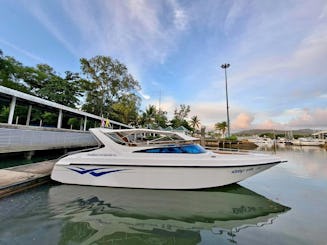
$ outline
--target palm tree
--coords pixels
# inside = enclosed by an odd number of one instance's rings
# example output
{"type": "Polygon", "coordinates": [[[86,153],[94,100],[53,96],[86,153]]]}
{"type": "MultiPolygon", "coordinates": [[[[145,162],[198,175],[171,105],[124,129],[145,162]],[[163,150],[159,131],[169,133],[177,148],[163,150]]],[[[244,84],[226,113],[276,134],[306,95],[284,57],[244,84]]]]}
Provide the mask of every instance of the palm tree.
{"type": "Polygon", "coordinates": [[[225,137],[225,133],[227,128],[227,124],[226,121],[222,121],[224,122],[219,122],[215,124],[215,129],[221,131],[223,136],[224,137],[225,137]]]}
{"type": "Polygon", "coordinates": [[[200,126],[200,121],[197,115],[193,116],[191,119],[191,123],[190,121],[191,125],[192,129],[193,129],[193,133],[191,134],[194,134],[195,130],[199,128],[200,126]]]}
{"type": "Polygon", "coordinates": [[[155,121],[156,109],[154,105],[149,105],[145,112],[144,111],[145,123],[147,126],[151,125],[152,127],[155,121]]]}

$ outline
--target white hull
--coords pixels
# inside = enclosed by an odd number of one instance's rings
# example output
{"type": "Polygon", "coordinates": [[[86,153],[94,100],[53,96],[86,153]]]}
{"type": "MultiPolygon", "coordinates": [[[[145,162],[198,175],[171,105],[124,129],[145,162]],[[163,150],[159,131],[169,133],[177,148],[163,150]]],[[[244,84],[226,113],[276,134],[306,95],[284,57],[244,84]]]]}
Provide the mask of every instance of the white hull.
{"type": "Polygon", "coordinates": [[[74,154],[61,159],[54,166],[51,176],[52,179],[62,183],[71,184],[99,186],[156,189],[198,189],[216,187],[236,183],[282,162],[278,157],[272,155],[237,153],[216,153],[205,150],[199,146],[193,144],[185,145],[175,144],[171,145],[153,145],[148,144],[141,146],[128,146],[132,143],[129,141],[128,145],[123,145],[124,141],[115,143],[124,131],[118,131],[120,133],[116,135],[113,142],[105,133],[113,134],[117,131],[109,131],[94,130],[94,134],[104,143],[105,147],[93,151],[74,154]]]}
{"type": "Polygon", "coordinates": [[[54,170],[51,178],[62,183],[71,184],[103,186],[115,187],[138,188],[161,189],[195,189],[208,188],[226,185],[238,182],[278,164],[274,162],[275,163],[250,166],[222,167],[169,167],[125,166],[101,166],[97,165],[89,166],[75,165],[71,166],[55,165],[54,170]],[[86,173],[82,174],[71,169],[86,173]],[[102,173],[106,174],[100,175],[102,173]]]}

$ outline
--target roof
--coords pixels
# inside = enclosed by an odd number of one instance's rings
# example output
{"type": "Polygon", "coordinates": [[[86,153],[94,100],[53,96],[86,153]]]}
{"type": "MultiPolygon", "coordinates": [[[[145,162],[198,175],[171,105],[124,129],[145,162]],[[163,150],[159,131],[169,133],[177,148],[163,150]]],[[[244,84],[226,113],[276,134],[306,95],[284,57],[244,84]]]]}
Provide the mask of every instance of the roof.
{"type": "MultiPolygon", "coordinates": [[[[57,103],[47,100],[28,94],[12,89],[2,86],[0,86],[0,94],[3,94],[16,97],[18,99],[28,101],[32,104],[38,104],[46,106],[51,108],[55,108],[61,110],[62,110],[76,114],[99,120],[102,120],[103,118],[99,116],[89,113],[76,109],[57,103]]],[[[114,123],[113,124],[131,128],[129,125],[122,124],[122,123],[111,120],[110,119],[110,123],[114,123]]]]}

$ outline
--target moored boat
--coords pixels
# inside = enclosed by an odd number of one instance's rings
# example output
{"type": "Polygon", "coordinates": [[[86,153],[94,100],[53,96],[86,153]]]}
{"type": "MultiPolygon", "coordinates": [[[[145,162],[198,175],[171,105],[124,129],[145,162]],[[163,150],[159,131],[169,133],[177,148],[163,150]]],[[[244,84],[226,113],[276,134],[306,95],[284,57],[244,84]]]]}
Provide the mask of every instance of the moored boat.
{"type": "Polygon", "coordinates": [[[190,137],[182,133],[144,129],[123,129],[119,130],[100,128],[90,129],[104,147],[87,152],[82,152],[67,156],[59,160],[55,165],[51,175],[52,179],[62,183],[71,184],[118,187],[161,189],[196,189],[216,187],[236,183],[276,165],[284,161],[274,155],[251,153],[214,152],[206,150],[196,143],[197,138],[190,137]]]}

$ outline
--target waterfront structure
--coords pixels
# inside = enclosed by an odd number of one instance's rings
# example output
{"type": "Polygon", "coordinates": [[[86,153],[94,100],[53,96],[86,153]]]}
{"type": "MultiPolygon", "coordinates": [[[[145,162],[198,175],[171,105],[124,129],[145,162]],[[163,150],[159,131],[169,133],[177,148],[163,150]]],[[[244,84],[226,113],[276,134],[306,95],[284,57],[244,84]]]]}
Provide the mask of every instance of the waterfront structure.
{"type": "Polygon", "coordinates": [[[304,146],[323,146],[325,144],[325,140],[321,139],[311,138],[306,138],[302,137],[302,138],[295,139],[291,141],[293,145],[304,146]]]}
{"type": "Polygon", "coordinates": [[[25,157],[29,158],[33,156],[35,151],[45,150],[60,149],[64,149],[86,147],[91,147],[99,145],[97,141],[88,131],[74,130],[62,129],[43,127],[34,127],[30,126],[16,125],[0,124],[0,154],[4,153],[23,152],[28,153],[25,157]]]}
{"type": "MultiPolygon", "coordinates": [[[[62,123],[63,117],[65,113],[71,115],[81,118],[81,127],[85,132],[87,129],[87,120],[90,119],[102,122],[108,121],[102,117],[89,113],[66,106],[31,95],[18,91],[2,86],[0,86],[0,101],[9,101],[9,114],[7,123],[10,125],[14,124],[14,115],[16,104],[19,102],[23,104],[28,106],[28,111],[27,115],[26,126],[29,126],[30,124],[32,110],[32,106],[46,108],[53,111],[57,111],[58,115],[57,128],[62,128],[62,123]]],[[[111,126],[117,128],[132,128],[131,126],[118,122],[111,120],[110,121],[111,126]]],[[[42,126],[41,122],[39,126],[42,126]]]]}
{"type": "Polygon", "coordinates": [[[315,133],[312,134],[313,137],[319,139],[327,140],[327,130],[322,130],[324,131],[319,131],[315,133]]]}

